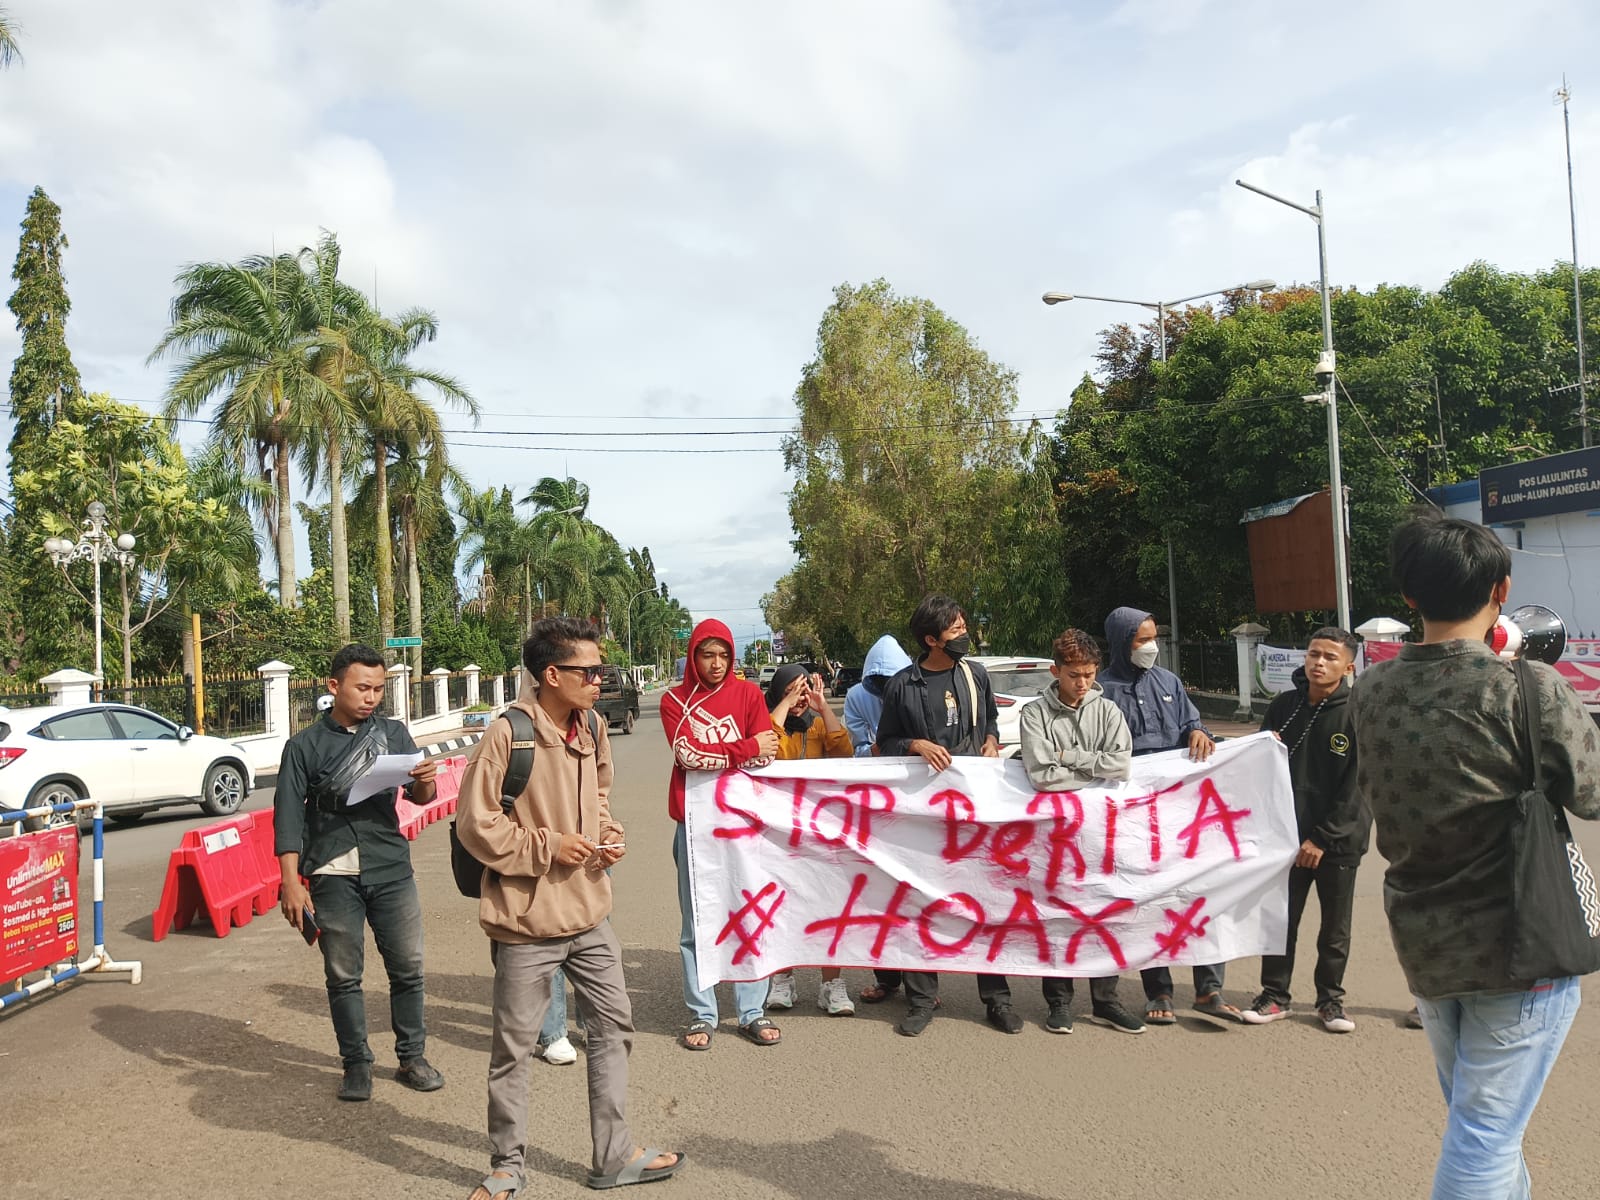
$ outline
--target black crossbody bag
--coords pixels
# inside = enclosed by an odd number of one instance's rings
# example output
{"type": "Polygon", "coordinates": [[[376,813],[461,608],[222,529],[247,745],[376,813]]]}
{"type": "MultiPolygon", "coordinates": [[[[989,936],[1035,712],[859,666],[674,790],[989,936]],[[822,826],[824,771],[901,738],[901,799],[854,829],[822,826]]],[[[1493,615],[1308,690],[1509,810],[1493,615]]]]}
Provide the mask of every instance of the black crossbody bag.
{"type": "MultiPolygon", "coordinates": [[[[516,800],[526,787],[531,774],[537,741],[534,721],[525,711],[514,706],[506,709],[501,718],[510,722],[512,739],[511,752],[501,785],[500,810],[511,818],[516,800]]],[[[483,877],[488,868],[471,854],[460,841],[457,829],[458,819],[451,822],[450,833],[451,870],[458,890],[466,898],[481,898],[483,877]]],[[[591,738],[598,744],[598,729],[593,709],[587,712],[587,722],[591,738]]]]}
{"type": "Polygon", "coordinates": [[[1566,812],[1546,796],[1542,762],[1542,741],[1537,682],[1526,659],[1514,662],[1522,705],[1524,732],[1532,754],[1531,785],[1515,799],[1512,820],[1512,907],[1509,972],[1514,978],[1528,980],[1585,975],[1600,970],[1600,900],[1592,873],[1570,831],[1566,812]]]}

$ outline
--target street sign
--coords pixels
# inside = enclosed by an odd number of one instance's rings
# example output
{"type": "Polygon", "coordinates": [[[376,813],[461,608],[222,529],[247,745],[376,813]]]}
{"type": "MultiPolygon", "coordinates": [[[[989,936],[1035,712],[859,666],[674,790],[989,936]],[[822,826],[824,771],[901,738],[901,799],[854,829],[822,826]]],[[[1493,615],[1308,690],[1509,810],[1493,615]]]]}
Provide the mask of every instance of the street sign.
{"type": "Polygon", "coordinates": [[[422,639],[418,637],[392,637],[385,640],[385,648],[413,648],[422,646],[422,639]]]}
{"type": "Polygon", "coordinates": [[[686,638],[690,636],[691,632],[691,628],[686,626],[684,627],[679,627],[676,631],[676,636],[680,638],[686,638]]]}

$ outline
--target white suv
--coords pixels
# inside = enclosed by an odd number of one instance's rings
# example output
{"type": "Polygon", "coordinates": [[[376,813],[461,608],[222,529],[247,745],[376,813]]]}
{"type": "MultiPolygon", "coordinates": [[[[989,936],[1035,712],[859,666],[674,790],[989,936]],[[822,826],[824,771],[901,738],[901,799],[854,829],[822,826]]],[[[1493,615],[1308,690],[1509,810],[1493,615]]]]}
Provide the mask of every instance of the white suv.
{"type": "Polygon", "coordinates": [[[982,665],[988,675],[997,706],[1001,758],[1015,757],[1020,751],[1020,716],[1022,707],[1054,685],[1054,678],[1051,672],[1052,660],[1048,657],[970,656],[966,661],[982,665]]]}
{"type": "MultiPolygon", "coordinates": [[[[0,710],[0,809],[11,811],[90,798],[103,802],[110,817],[124,823],[161,807],[198,803],[208,815],[226,816],[239,809],[253,787],[247,757],[239,747],[222,739],[198,735],[147,710],[121,704],[91,704],[0,710]]],[[[72,821],[69,813],[27,819],[29,831],[72,821]]],[[[17,829],[17,822],[0,824],[0,837],[17,829]]],[[[89,818],[80,812],[77,823],[85,826],[89,818]]]]}

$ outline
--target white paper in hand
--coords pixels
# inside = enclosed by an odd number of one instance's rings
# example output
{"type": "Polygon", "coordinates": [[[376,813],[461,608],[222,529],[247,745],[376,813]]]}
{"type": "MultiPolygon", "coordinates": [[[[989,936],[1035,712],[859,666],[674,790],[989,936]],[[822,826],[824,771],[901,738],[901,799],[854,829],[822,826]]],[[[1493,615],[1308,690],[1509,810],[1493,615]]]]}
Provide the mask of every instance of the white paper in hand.
{"type": "Polygon", "coordinates": [[[356,805],[374,796],[403,786],[410,782],[410,771],[422,760],[423,754],[419,751],[408,754],[389,754],[377,756],[370,769],[353,784],[348,795],[347,806],[356,805]]]}

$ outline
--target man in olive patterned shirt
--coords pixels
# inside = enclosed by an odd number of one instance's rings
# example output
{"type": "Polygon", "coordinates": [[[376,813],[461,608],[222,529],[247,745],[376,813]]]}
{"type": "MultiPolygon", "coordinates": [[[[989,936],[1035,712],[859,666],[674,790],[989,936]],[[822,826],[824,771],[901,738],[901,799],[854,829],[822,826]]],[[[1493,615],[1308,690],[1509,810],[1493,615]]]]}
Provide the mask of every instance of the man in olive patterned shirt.
{"type": "MultiPolygon", "coordinates": [[[[1433,513],[1406,521],[1391,542],[1391,568],[1404,597],[1423,616],[1423,641],[1403,647],[1397,659],[1370,667],[1355,688],[1350,705],[1359,746],[1358,786],[1373,810],[1379,849],[1388,863],[1383,894],[1393,940],[1433,1050],[1449,1113],[1432,1191],[1435,1200],[1515,1200],[1530,1195],[1522,1136],[1579,1005],[1579,979],[1517,979],[1510,972],[1507,934],[1511,912],[1511,829],[1515,799],[1531,781],[1530,751],[1522,732],[1522,705],[1512,664],[1496,656],[1484,642],[1510,592],[1510,553],[1489,528],[1433,513]]],[[[1552,668],[1533,663],[1548,796],[1579,817],[1600,818],[1600,737],[1574,692],[1552,668]]]]}

